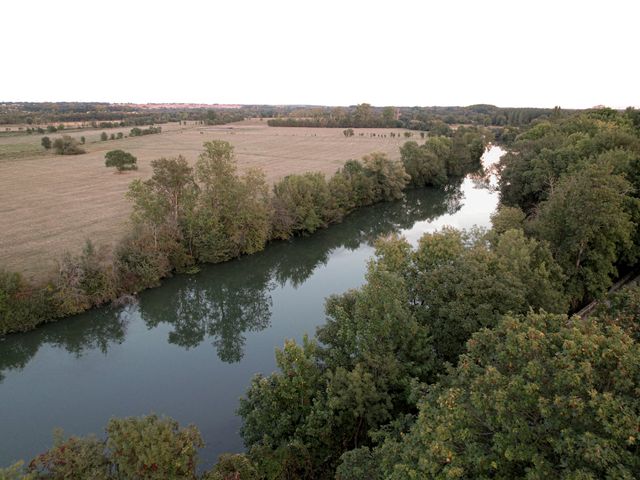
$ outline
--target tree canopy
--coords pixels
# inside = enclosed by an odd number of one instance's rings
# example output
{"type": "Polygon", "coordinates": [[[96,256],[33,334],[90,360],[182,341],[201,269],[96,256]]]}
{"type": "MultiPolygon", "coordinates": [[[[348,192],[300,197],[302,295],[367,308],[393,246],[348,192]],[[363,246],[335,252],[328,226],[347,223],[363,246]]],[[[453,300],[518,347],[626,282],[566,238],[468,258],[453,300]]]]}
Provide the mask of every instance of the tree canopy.
{"type": "Polygon", "coordinates": [[[128,170],[137,170],[137,158],[130,153],[119,149],[117,150],[111,150],[105,154],[105,163],[106,167],[115,167],[118,172],[121,173],[128,170]]]}

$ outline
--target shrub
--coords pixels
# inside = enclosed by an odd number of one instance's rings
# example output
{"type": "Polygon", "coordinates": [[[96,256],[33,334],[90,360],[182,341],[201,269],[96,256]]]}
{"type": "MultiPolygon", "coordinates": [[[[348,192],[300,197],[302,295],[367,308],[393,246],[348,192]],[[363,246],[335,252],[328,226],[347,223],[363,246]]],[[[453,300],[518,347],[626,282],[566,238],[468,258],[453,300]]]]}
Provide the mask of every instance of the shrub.
{"type": "Polygon", "coordinates": [[[83,249],[82,254],[78,256],[64,255],[62,260],[58,262],[58,270],[54,285],[53,299],[56,303],[56,310],[60,316],[64,316],[74,314],[116,298],[115,280],[112,266],[106,263],[106,251],[97,251],[91,242],[87,241],[83,249]]]}
{"type": "Polygon", "coordinates": [[[80,143],[74,138],[65,134],[63,137],[55,140],[52,145],[55,152],[60,155],[73,155],[82,154],[86,151],[80,147],[80,143]]]}
{"type": "Polygon", "coordinates": [[[196,479],[197,449],[203,447],[203,442],[199,432],[195,426],[180,428],[177,422],[166,417],[162,418],[155,415],[150,415],[137,418],[111,419],[107,427],[107,446],[113,464],[124,478],[157,480],[172,479],[196,479]]]}
{"type": "Polygon", "coordinates": [[[167,254],[159,249],[159,242],[149,232],[137,231],[130,236],[124,239],[118,246],[115,253],[115,268],[119,286],[123,292],[135,293],[146,288],[157,286],[162,278],[166,277],[171,272],[171,266],[167,254]]]}
{"type": "Polygon", "coordinates": [[[49,294],[49,290],[45,288],[37,288],[27,282],[20,274],[5,271],[0,269],[0,335],[13,332],[26,331],[32,329],[52,315],[53,309],[49,294]]]}
{"type": "Polygon", "coordinates": [[[35,457],[28,465],[29,472],[36,475],[36,478],[59,479],[80,479],[107,480],[113,478],[109,473],[109,464],[104,452],[104,442],[94,436],[65,438],[61,430],[56,430],[54,434],[54,446],[46,452],[35,457]]]}
{"type": "Polygon", "coordinates": [[[51,147],[51,143],[52,143],[49,137],[45,136],[46,137],[42,137],[41,141],[41,145],[46,149],[50,149],[51,147]]]}
{"type": "Polygon", "coordinates": [[[108,134],[106,132],[102,132],[100,136],[101,141],[105,141],[108,140],[108,134]]]}

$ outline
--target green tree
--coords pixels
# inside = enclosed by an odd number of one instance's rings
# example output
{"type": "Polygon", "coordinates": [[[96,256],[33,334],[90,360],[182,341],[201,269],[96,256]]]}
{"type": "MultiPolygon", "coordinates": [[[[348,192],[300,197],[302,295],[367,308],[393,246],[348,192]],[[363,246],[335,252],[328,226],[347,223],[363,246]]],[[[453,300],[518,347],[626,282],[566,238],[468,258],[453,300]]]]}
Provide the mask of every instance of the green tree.
{"type": "Polygon", "coordinates": [[[130,153],[118,149],[110,151],[105,154],[105,163],[106,167],[115,167],[119,174],[124,171],[133,170],[137,170],[137,158],[130,153]]]}
{"type": "Polygon", "coordinates": [[[419,146],[415,141],[408,141],[400,149],[401,157],[404,167],[411,179],[412,186],[426,186],[430,185],[441,186],[447,183],[446,155],[440,156],[426,145],[419,146]]]}
{"type": "Polygon", "coordinates": [[[610,165],[591,164],[576,172],[562,177],[547,201],[541,204],[536,226],[539,237],[545,239],[550,243],[554,256],[568,277],[567,290],[576,305],[584,299],[600,296],[611,284],[612,278],[617,272],[615,264],[620,250],[630,248],[632,235],[636,228],[626,210],[627,202],[626,197],[631,191],[630,183],[621,176],[612,174],[610,165]]]}
{"type": "Polygon", "coordinates": [[[249,171],[242,177],[238,175],[232,146],[227,142],[217,140],[204,143],[205,150],[196,163],[196,177],[201,189],[198,201],[198,207],[189,221],[189,239],[201,260],[212,262],[224,261],[244,253],[252,253],[262,249],[269,238],[271,210],[267,184],[263,173],[255,170],[249,171]]]}
{"type": "Polygon", "coordinates": [[[108,140],[108,134],[106,132],[102,132],[100,136],[101,141],[105,141],[108,140]]]}
{"type": "Polygon", "coordinates": [[[42,147],[47,150],[51,148],[51,145],[52,143],[49,137],[45,136],[46,137],[42,137],[41,142],[42,147]]]}
{"type": "Polygon", "coordinates": [[[401,162],[388,159],[385,153],[375,152],[363,157],[362,162],[367,176],[371,178],[372,182],[373,196],[374,202],[385,201],[391,201],[403,198],[403,191],[410,179],[401,162]]]}
{"type": "Polygon", "coordinates": [[[423,398],[416,424],[400,443],[389,441],[382,450],[386,459],[382,462],[384,478],[400,479],[411,478],[501,478],[508,479],[543,478],[573,479],[580,478],[636,478],[640,473],[637,420],[640,416],[640,398],[637,393],[640,376],[640,346],[617,326],[604,326],[595,319],[568,318],[559,315],[529,313],[526,317],[505,317],[494,330],[485,330],[474,335],[457,367],[423,398]]]}
{"type": "Polygon", "coordinates": [[[276,216],[274,220],[274,236],[285,239],[297,232],[312,233],[319,228],[326,226],[327,222],[327,210],[330,199],[330,191],[324,175],[318,171],[314,173],[296,174],[287,176],[273,186],[274,211],[276,216]]]}

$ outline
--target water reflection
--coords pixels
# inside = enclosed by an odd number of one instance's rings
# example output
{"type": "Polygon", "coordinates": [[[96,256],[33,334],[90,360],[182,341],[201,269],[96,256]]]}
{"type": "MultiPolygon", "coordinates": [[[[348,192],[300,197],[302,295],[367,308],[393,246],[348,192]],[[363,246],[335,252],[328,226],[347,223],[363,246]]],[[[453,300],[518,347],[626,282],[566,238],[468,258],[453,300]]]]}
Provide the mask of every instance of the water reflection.
{"type": "Polygon", "coordinates": [[[452,214],[460,209],[463,194],[460,181],[442,190],[426,189],[408,191],[404,200],[376,205],[353,213],[342,222],[308,237],[273,243],[263,252],[218,265],[205,266],[200,273],[190,276],[180,276],[168,280],[159,288],[143,292],[138,303],[122,308],[103,308],[44,326],[32,332],[13,335],[0,339],[0,383],[6,370],[22,370],[44,344],[62,349],[78,357],[89,351],[99,351],[106,354],[111,346],[122,343],[127,335],[127,323],[138,314],[150,330],[164,324],[169,327],[168,342],[186,349],[194,348],[209,339],[221,361],[229,363],[238,362],[243,358],[246,332],[263,330],[270,325],[272,305],[271,291],[278,285],[284,286],[287,282],[296,289],[303,284],[318,267],[325,264],[334,250],[340,248],[355,250],[363,244],[371,244],[378,236],[409,228],[417,221],[428,221],[446,214],[452,214]]]}
{"type": "Polygon", "coordinates": [[[122,343],[125,339],[127,325],[131,307],[116,310],[109,308],[103,308],[92,312],[92,318],[90,322],[84,321],[83,316],[72,317],[58,323],[44,326],[32,332],[0,337],[0,384],[4,378],[4,372],[8,370],[22,370],[43,345],[49,345],[62,349],[79,359],[86,351],[95,350],[99,351],[106,355],[111,345],[122,343]]]}

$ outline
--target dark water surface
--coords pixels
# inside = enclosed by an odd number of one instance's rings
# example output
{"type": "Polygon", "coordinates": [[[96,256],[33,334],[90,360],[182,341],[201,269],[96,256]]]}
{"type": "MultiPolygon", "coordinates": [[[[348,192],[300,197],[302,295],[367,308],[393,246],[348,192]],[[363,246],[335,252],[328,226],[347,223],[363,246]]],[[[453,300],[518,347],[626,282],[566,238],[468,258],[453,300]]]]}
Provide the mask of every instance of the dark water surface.
{"type": "MultiPolygon", "coordinates": [[[[0,467],[19,459],[29,459],[51,446],[53,428],[62,427],[67,434],[101,433],[109,418],[156,413],[169,415],[183,424],[194,423],[199,427],[207,445],[201,455],[207,465],[215,461],[219,453],[243,450],[235,410],[253,375],[259,372],[267,374],[275,369],[274,350],[288,338],[300,339],[325,321],[324,298],[363,284],[367,260],[373,255],[372,241],[379,235],[398,231],[414,242],[424,233],[449,225],[461,228],[487,226],[498,199],[482,175],[473,175],[443,191],[432,189],[409,191],[403,201],[372,206],[348,216],[345,221],[308,237],[272,244],[263,252],[218,265],[204,266],[198,274],[167,279],[161,287],[141,293],[138,303],[124,308],[100,308],[26,333],[0,338],[0,467]]],[[[484,163],[489,166],[497,160],[503,151],[494,146],[485,154],[484,163]]]]}

